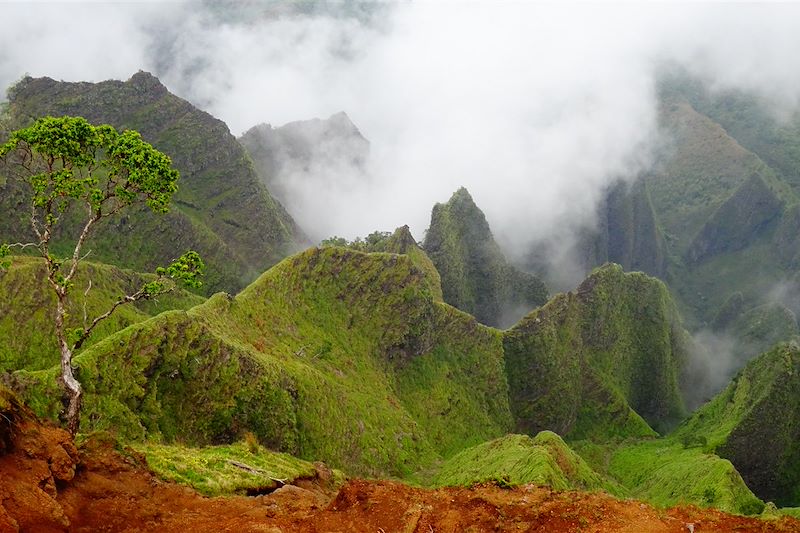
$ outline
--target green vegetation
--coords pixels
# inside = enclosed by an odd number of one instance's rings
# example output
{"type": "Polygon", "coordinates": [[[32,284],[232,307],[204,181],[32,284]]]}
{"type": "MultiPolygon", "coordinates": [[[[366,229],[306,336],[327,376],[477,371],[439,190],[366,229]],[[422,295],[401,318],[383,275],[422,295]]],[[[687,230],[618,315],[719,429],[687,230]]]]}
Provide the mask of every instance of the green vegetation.
{"type": "MultiPolygon", "coordinates": [[[[93,345],[75,358],[78,375],[87,385],[83,421],[86,430],[114,428],[124,439],[153,439],[197,445],[235,441],[246,430],[252,431],[263,445],[308,459],[321,460],[358,474],[403,476],[466,446],[505,434],[511,426],[500,333],[476,323],[471,317],[435,300],[425,275],[407,256],[381,253],[366,254],[336,247],[309,250],[282,261],[233,299],[221,293],[187,312],[171,311],[132,326],[93,345]]],[[[51,416],[59,409],[51,395],[55,371],[14,373],[30,405],[41,414],[51,416]]]]}
{"type": "Polygon", "coordinates": [[[768,182],[762,174],[754,173],[709,217],[702,228],[692,241],[687,252],[687,259],[692,263],[697,263],[722,252],[739,250],[753,243],[769,229],[773,228],[782,211],[783,201],[776,190],[778,186],[768,182]]]}
{"type": "Polygon", "coordinates": [[[736,376],[731,384],[677,429],[675,434],[678,439],[691,438],[705,443],[705,449],[730,460],[754,492],[763,499],[787,506],[796,505],[800,502],[800,449],[796,446],[800,436],[800,350],[796,344],[781,344],[753,360],[736,376]]]}
{"type": "MultiPolygon", "coordinates": [[[[98,224],[98,234],[86,244],[92,251],[92,259],[145,272],[174,259],[176,250],[194,249],[208,264],[207,290],[236,292],[264,270],[297,248],[305,239],[292,220],[261,184],[246,153],[223,123],[173,95],[150,74],[139,72],[126,82],[74,83],[58,82],[48,78],[24,78],[9,90],[9,104],[4,123],[13,129],[28,126],[33,117],[79,115],[94,123],[108,123],[120,130],[136,130],[157,149],[167,154],[181,174],[181,189],[176,193],[174,210],[161,219],[148,214],[146,210],[132,211],[124,217],[98,224]]],[[[0,219],[0,242],[27,242],[31,240],[28,221],[28,192],[10,180],[0,179],[0,208],[7,214],[0,219]]],[[[79,221],[68,213],[63,221],[65,232],[55,235],[53,253],[64,255],[69,251],[62,243],[72,235],[79,221]]],[[[7,176],[12,169],[0,166],[0,175],[7,176]]]]}
{"type": "Polygon", "coordinates": [[[440,274],[444,300],[457,308],[474,315],[481,323],[503,327],[510,326],[526,312],[544,303],[548,296],[546,286],[535,276],[519,270],[508,263],[494,239],[484,215],[476,205],[465,188],[459,188],[446,204],[436,204],[432,210],[431,223],[426,235],[423,248],[440,274]]]}
{"type": "Polygon", "coordinates": [[[660,110],[660,122],[672,141],[669,151],[660,163],[660,171],[647,178],[655,210],[668,235],[670,248],[678,255],[683,255],[706,221],[750,176],[764,169],[766,165],[756,156],[742,147],[722,128],[712,120],[698,112],[681,98],[665,97],[660,110]]]}
{"type": "MultiPolygon", "coordinates": [[[[12,257],[12,263],[8,270],[0,273],[0,338],[5,339],[0,345],[0,373],[18,370],[41,370],[50,368],[57,363],[59,352],[53,319],[56,298],[47,283],[46,269],[42,258],[12,257]]],[[[74,281],[75,293],[67,309],[66,328],[71,330],[106,311],[116,302],[120,295],[132,293],[145,284],[157,279],[155,275],[140,274],[108,265],[83,261],[74,281]]],[[[140,300],[119,308],[112,316],[98,325],[84,344],[89,346],[113,333],[170,309],[186,309],[203,302],[204,298],[180,289],[150,300],[140,300]]]]}
{"type": "Polygon", "coordinates": [[[789,163],[799,153],[793,148],[799,141],[796,117],[782,125],[754,96],[728,91],[713,91],[684,72],[669,72],[660,81],[661,125],[670,142],[661,153],[659,163],[646,179],[658,220],[664,226],[669,262],[665,277],[688,324],[694,329],[708,328],[730,294],[740,291],[751,307],[764,302],[764,296],[777,284],[793,280],[797,264],[797,237],[800,224],[796,174],[789,163]]]}
{"type": "Polygon", "coordinates": [[[603,489],[618,493],[618,488],[604,480],[594,471],[554,433],[546,431],[540,433],[534,438],[524,435],[509,435],[467,449],[445,461],[433,481],[436,486],[453,485],[469,486],[476,483],[495,482],[503,486],[514,486],[526,484],[546,485],[556,490],[594,490],[603,489]]]}
{"type": "Polygon", "coordinates": [[[795,518],[800,519],[800,507],[795,507],[791,508],[781,508],[777,510],[780,515],[790,516],[795,518]]]}
{"type": "Polygon", "coordinates": [[[351,241],[335,236],[322,241],[321,246],[338,246],[369,253],[374,252],[381,252],[407,255],[416,266],[425,273],[432,292],[437,301],[442,301],[441,277],[433,263],[411,235],[408,225],[396,229],[394,233],[375,231],[363,239],[357,238],[351,241]]]}
{"type": "Polygon", "coordinates": [[[617,265],[607,265],[596,270],[572,293],[558,295],[541,308],[532,312],[506,334],[504,341],[511,407],[519,428],[530,435],[549,429],[574,440],[583,439],[603,440],[612,437],[647,436],[656,435],[651,427],[663,432],[676,424],[686,414],[679,386],[687,360],[688,339],[664,284],[641,273],[626,273],[617,265]]]}
{"type": "Polygon", "coordinates": [[[741,514],[759,514],[765,505],[750,490],[730,462],[705,452],[694,441],[683,444],[674,439],[658,439],[620,445],[612,454],[606,472],[629,490],[629,496],[647,501],[661,507],[683,504],[694,504],[703,507],[713,507],[729,512],[741,514]]]}
{"type": "Polygon", "coordinates": [[[146,443],[133,444],[133,448],[144,455],[150,468],[163,479],[188,485],[207,496],[264,493],[303,478],[313,478],[317,473],[314,465],[286,454],[274,452],[261,448],[251,451],[244,442],[237,442],[230,445],[194,448],[146,443]]]}
{"type": "Polygon", "coordinates": [[[125,211],[134,205],[144,205],[154,213],[168,212],[180,173],[173,169],[169,158],[142,140],[138,132],[130,130],[120,133],[108,125],[93,126],[81,117],[39,118],[31,126],[14,131],[0,149],[0,160],[18,168],[11,175],[29,195],[30,229],[35,236],[31,242],[0,243],[0,269],[5,270],[10,264],[7,257],[12,249],[33,247],[43,259],[49,288],[56,299],[53,321],[60,354],[61,382],[69,399],[65,417],[70,431],[75,436],[79,425],[82,389],[80,382],[74,378],[71,364],[73,356],[100,323],[110,317],[119,306],[153,298],[174,290],[179,282],[197,289],[204,265],[196,252],[188,251],[165,267],[157,267],[155,277],[130,293],[120,294],[108,310],[89,319],[86,315],[82,325],[69,331],[66,326],[67,309],[74,298],[72,294],[80,262],[85,258],[83,247],[99,222],[125,211]],[[55,257],[51,251],[51,244],[62,215],[71,210],[85,212],[76,232],[67,239],[69,252],[66,259],[55,257]]]}
{"type": "Polygon", "coordinates": [[[595,266],[610,262],[619,264],[627,271],[642,271],[651,275],[663,278],[667,268],[667,252],[665,240],[651,201],[648,181],[639,180],[631,184],[621,181],[611,186],[599,208],[600,214],[597,227],[584,232],[577,246],[576,255],[589,270],[595,266]]]}

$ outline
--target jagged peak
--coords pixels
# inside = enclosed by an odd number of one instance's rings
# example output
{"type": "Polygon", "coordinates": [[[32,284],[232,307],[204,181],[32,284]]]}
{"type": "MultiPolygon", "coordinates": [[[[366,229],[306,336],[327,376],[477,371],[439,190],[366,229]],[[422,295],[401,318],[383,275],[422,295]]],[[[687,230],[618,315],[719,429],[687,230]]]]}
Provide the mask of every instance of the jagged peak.
{"type": "Polygon", "coordinates": [[[417,243],[410,231],[408,224],[397,228],[391,237],[391,241],[395,244],[397,248],[401,249],[403,254],[410,247],[418,247],[417,243]]]}
{"type": "Polygon", "coordinates": [[[148,91],[167,92],[167,88],[161,83],[159,79],[150,72],[140,70],[132,76],[127,82],[141,90],[148,91]]]}
{"type": "Polygon", "coordinates": [[[458,202],[469,202],[474,204],[474,201],[468,190],[463,186],[461,186],[454,192],[450,199],[448,203],[451,204],[458,202]]]}

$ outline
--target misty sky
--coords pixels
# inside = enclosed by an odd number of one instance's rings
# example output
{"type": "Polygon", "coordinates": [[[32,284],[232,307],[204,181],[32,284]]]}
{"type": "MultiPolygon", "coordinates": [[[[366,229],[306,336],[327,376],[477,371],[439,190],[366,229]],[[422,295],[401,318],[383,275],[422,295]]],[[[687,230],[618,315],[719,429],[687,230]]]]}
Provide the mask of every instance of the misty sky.
{"type": "Polygon", "coordinates": [[[800,5],[658,4],[536,4],[504,2],[298,5],[279,3],[4,3],[0,29],[0,83],[5,87],[27,73],[72,81],[128,78],[140,68],[155,73],[170,90],[227,122],[234,136],[261,122],[276,125],[345,111],[371,142],[370,181],[364,185],[345,175],[297,185],[289,210],[315,239],[335,234],[351,237],[410,223],[415,236],[421,240],[434,201],[445,201],[458,186],[466,185],[507,248],[520,249],[537,239],[564,234],[575,221],[591,221],[595,203],[609,181],[645,170],[659,141],[654,86],[658,65],[676,63],[720,88],[742,88],[758,91],[780,115],[794,111],[800,95],[800,5]]]}

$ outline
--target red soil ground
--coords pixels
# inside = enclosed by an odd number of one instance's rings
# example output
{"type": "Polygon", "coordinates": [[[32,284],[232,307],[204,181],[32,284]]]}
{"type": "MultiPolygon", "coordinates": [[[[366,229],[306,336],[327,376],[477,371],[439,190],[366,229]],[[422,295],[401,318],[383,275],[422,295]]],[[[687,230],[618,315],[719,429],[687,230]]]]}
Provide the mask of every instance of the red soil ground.
{"type": "Polygon", "coordinates": [[[77,450],[65,432],[26,420],[15,426],[10,445],[0,447],[0,532],[13,531],[50,532],[62,531],[255,532],[338,532],[405,533],[510,531],[551,532],[722,532],[773,531],[800,532],[800,521],[787,518],[767,521],[689,507],[660,510],[636,501],[622,501],[600,493],[561,492],[530,486],[510,490],[492,486],[430,490],[414,488],[396,482],[352,480],[337,491],[328,485],[326,471],[321,467],[318,479],[284,487],[268,495],[249,497],[203,498],[189,489],[157,480],[139,457],[118,455],[111,443],[96,438],[77,450]]]}

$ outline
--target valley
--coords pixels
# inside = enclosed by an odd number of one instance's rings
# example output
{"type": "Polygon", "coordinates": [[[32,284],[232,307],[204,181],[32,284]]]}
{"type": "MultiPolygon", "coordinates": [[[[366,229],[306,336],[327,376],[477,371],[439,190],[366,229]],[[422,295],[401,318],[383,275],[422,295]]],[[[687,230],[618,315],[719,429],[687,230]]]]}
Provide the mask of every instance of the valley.
{"type": "MultiPolygon", "coordinates": [[[[576,181],[570,197],[538,174],[535,188],[493,175],[509,202],[500,206],[484,185],[426,189],[424,201],[381,183],[386,146],[373,141],[349,109],[272,126],[256,116],[242,135],[148,71],[134,72],[127,80],[67,81],[25,75],[10,86],[0,114],[0,531],[10,531],[537,531],[800,531],[800,285],[799,113],[777,116],[753,89],[716,86],[688,68],[662,64],[653,86],[655,141],[638,165],[623,165],[594,183],[576,181]],[[378,192],[386,213],[409,212],[395,227],[371,227],[343,236],[331,229],[365,216],[378,192]],[[155,184],[154,157],[161,156],[181,175],[177,186],[155,184]],[[532,200],[528,219],[511,207],[538,194],[552,196],[551,219],[534,212],[545,204],[532,200]],[[75,403],[66,369],[80,384],[77,420],[67,414],[75,403]],[[97,129],[72,122],[47,117],[83,117],[97,129]],[[175,261],[184,250],[198,254],[199,262],[175,261]],[[168,195],[163,210],[151,187],[168,195]],[[125,145],[131,130],[142,144],[125,145]],[[337,203],[345,191],[353,203],[337,203]]],[[[313,15],[287,7],[297,17],[313,15]]]]}

